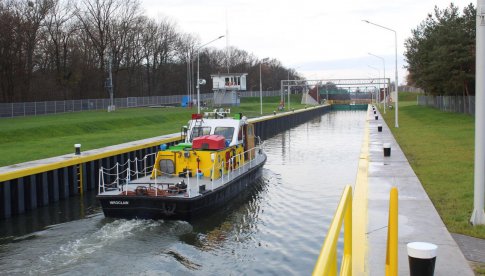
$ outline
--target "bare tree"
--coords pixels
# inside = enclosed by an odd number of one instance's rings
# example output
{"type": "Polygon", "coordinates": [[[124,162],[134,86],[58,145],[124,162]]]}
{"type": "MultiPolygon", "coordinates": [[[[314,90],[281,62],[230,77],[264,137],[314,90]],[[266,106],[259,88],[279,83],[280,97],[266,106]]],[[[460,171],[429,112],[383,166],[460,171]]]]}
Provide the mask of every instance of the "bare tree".
{"type": "Polygon", "coordinates": [[[49,11],[53,6],[53,0],[34,0],[36,1],[17,2],[17,7],[22,16],[23,33],[25,36],[26,50],[25,48],[26,60],[26,77],[24,82],[25,86],[25,90],[29,95],[31,92],[31,85],[32,75],[34,68],[34,54],[38,40],[40,27],[49,11]]]}
{"type": "Polygon", "coordinates": [[[21,27],[21,18],[14,10],[12,1],[6,1],[4,2],[0,2],[0,86],[2,98],[3,101],[13,101],[15,88],[16,78],[19,74],[20,65],[18,61],[21,54],[22,37],[15,31],[21,27]]]}
{"type": "Polygon", "coordinates": [[[112,21],[109,36],[109,49],[112,59],[114,78],[116,94],[122,91],[119,87],[119,72],[125,69],[123,62],[126,61],[125,56],[129,54],[130,45],[134,43],[133,39],[133,33],[140,31],[137,27],[137,22],[142,21],[140,13],[140,6],[138,0],[127,0],[117,11],[115,16],[112,21]]]}
{"type": "Polygon", "coordinates": [[[118,9],[122,6],[123,2],[120,0],[82,0],[80,5],[76,6],[75,14],[81,23],[84,31],[91,41],[98,55],[99,68],[104,72],[106,51],[109,44],[109,40],[112,22],[114,21],[114,17],[118,9]]]}
{"type": "Polygon", "coordinates": [[[53,2],[53,6],[46,18],[46,28],[48,35],[48,41],[50,42],[51,46],[47,54],[54,65],[55,75],[55,79],[58,87],[62,92],[64,99],[69,99],[67,85],[70,83],[74,82],[72,63],[70,65],[68,55],[72,47],[70,43],[76,31],[79,31],[79,26],[76,21],[71,0],[62,1],[56,0],[53,2]]]}
{"type": "MultiPolygon", "coordinates": [[[[178,28],[176,23],[168,18],[150,19],[142,14],[138,0],[0,0],[0,102],[94,98],[105,97],[103,85],[107,56],[112,58],[114,82],[117,96],[145,96],[179,94],[194,91],[195,80],[194,59],[200,40],[196,35],[183,33],[178,28]]],[[[201,77],[209,79],[211,73],[225,72],[227,63],[231,64],[230,72],[249,72],[249,83],[253,81],[252,76],[257,76],[259,60],[253,55],[241,49],[231,48],[232,54],[228,63],[226,52],[209,47],[201,50],[200,55],[201,77]]],[[[263,86],[279,88],[279,79],[286,78],[287,70],[276,59],[264,67],[265,76],[263,86]]],[[[203,86],[203,92],[210,91],[210,85],[203,86]]]]}

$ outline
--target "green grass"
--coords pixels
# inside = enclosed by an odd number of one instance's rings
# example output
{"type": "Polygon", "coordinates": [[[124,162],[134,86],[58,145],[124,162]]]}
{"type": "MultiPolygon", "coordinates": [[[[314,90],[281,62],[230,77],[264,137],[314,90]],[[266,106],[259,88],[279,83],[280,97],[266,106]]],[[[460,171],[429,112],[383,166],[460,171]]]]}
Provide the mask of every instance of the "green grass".
{"type": "MultiPolygon", "coordinates": [[[[410,164],[420,180],[449,231],[481,238],[485,238],[485,226],[471,226],[469,222],[473,208],[473,201],[474,181],[473,177],[474,163],[474,118],[468,115],[442,112],[436,109],[416,105],[415,95],[413,101],[402,101],[399,105],[399,128],[395,128],[395,110],[388,111],[384,117],[405,154],[410,164]]],[[[410,93],[401,93],[400,98],[407,99],[411,98],[410,93]]]]}
{"type": "Polygon", "coordinates": [[[480,276],[485,276],[485,265],[484,263],[470,262],[473,269],[474,269],[475,275],[480,276]]]}
{"type": "MultiPolygon", "coordinates": [[[[1,131],[0,138],[0,166],[4,166],[34,160],[72,153],[74,144],[81,143],[83,151],[167,134],[179,132],[182,125],[185,125],[190,118],[190,114],[196,113],[197,109],[175,108],[141,108],[119,109],[115,112],[95,111],[70,113],[50,115],[0,119],[0,127],[1,131]]],[[[231,108],[231,112],[241,112],[249,117],[260,116],[260,99],[256,98],[242,98],[240,107],[231,108]]],[[[269,114],[276,110],[279,102],[279,97],[263,97],[263,114],[269,114]]],[[[291,107],[296,109],[305,107],[300,104],[301,96],[292,94],[291,107]]]]}

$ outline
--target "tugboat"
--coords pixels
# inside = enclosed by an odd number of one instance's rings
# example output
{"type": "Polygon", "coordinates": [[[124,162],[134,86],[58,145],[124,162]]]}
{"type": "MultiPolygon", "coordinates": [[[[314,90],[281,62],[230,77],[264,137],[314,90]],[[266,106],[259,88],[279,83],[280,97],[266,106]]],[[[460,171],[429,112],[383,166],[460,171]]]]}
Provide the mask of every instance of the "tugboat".
{"type": "Polygon", "coordinates": [[[184,220],[188,221],[210,211],[223,206],[258,180],[262,175],[262,168],[266,160],[261,141],[254,135],[254,126],[241,114],[236,114],[233,118],[229,118],[230,111],[216,111],[203,114],[193,114],[187,126],[182,129],[182,136],[183,142],[173,146],[162,145],[157,153],[150,173],[138,172],[138,161],[127,161],[128,167],[121,170],[115,166],[118,173],[112,173],[108,170],[101,168],[98,198],[106,217],[125,218],[184,220]],[[113,181],[107,181],[113,174],[117,178],[113,181]],[[132,175],[139,176],[143,176],[132,180],[132,175]],[[256,145],[256,137],[259,143],[256,145]]]}

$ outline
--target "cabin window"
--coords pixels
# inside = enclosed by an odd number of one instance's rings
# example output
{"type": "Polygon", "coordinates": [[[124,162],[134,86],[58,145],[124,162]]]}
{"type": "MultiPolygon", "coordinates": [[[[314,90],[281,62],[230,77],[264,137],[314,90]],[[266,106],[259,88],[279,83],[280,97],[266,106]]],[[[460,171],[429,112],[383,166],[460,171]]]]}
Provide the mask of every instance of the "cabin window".
{"type": "Polygon", "coordinates": [[[216,127],[214,133],[214,135],[220,135],[224,136],[226,140],[228,140],[232,141],[232,139],[234,132],[234,128],[232,127],[216,127]]]}
{"type": "Polygon", "coordinates": [[[248,125],[247,129],[248,135],[249,136],[254,136],[253,130],[253,126],[252,125],[248,125]]]}
{"type": "Polygon", "coordinates": [[[195,138],[206,135],[210,135],[211,128],[209,127],[193,127],[191,135],[191,139],[193,140],[195,138]]]}

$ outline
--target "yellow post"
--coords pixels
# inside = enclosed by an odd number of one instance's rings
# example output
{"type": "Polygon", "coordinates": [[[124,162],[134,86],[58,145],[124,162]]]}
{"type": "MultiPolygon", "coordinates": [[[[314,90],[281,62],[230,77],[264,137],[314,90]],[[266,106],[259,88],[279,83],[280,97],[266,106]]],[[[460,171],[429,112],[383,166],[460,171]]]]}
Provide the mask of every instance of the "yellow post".
{"type": "Polygon", "coordinates": [[[386,259],[386,276],[398,276],[398,191],[396,187],[392,187],[390,194],[389,212],[388,233],[387,242],[386,259]]]}
{"type": "Polygon", "coordinates": [[[350,194],[349,202],[346,207],[344,222],[344,248],[343,259],[341,265],[341,271],[340,275],[352,275],[352,197],[350,194]]]}

